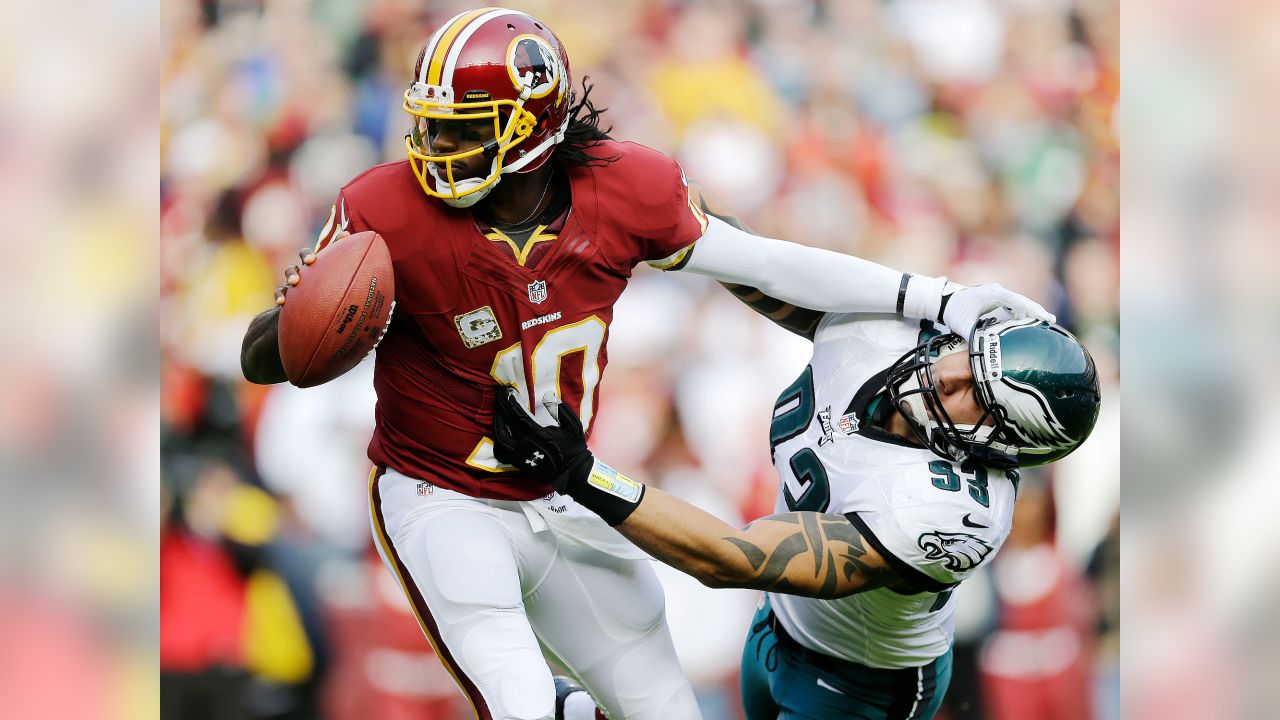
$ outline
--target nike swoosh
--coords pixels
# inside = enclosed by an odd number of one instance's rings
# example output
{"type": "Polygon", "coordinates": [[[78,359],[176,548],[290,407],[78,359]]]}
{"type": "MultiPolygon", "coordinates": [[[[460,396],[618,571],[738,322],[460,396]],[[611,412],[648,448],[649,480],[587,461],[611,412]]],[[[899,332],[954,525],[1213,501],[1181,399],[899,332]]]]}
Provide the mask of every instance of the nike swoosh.
{"type": "Polygon", "coordinates": [[[838,694],[845,695],[843,692],[827,683],[822,679],[818,678],[816,682],[818,686],[836,693],[838,694]]]}
{"type": "Polygon", "coordinates": [[[970,520],[970,514],[966,514],[962,519],[962,524],[967,527],[973,528],[977,528],[988,529],[989,526],[976,523],[970,520]]]}

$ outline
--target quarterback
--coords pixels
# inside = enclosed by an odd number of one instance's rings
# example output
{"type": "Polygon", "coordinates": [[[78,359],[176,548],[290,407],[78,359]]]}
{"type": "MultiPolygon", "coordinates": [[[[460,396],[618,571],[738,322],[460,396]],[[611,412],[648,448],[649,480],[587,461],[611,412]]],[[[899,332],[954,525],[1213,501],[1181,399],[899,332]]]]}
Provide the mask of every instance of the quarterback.
{"type": "MultiPolygon", "coordinates": [[[[708,214],[675,161],[647,147],[613,140],[601,128],[585,82],[580,97],[573,91],[568,57],[558,38],[537,18],[500,7],[462,12],[442,25],[424,45],[402,101],[410,120],[405,159],[370,168],[340,189],[315,248],[300,252],[304,264],[350,233],[376,230],[389,246],[395,272],[395,309],[375,356],[376,424],[368,449],[370,517],[377,548],[414,607],[420,626],[480,718],[551,719],[556,695],[544,652],[566,666],[612,718],[695,718],[698,714],[691,689],[680,670],[665,621],[661,589],[642,552],[571,498],[556,493],[542,475],[497,458],[491,431],[494,400],[510,386],[523,407],[550,420],[539,400],[551,392],[591,428],[615,303],[637,264],[709,276],[722,282],[759,310],[781,318],[797,307],[834,312],[878,312],[969,329],[985,311],[1004,306],[1018,317],[1052,318],[1039,306],[994,284],[964,288],[937,278],[907,275],[860,259],[752,235],[708,214]]],[[[259,384],[285,381],[278,349],[278,311],[302,273],[290,265],[273,308],[253,319],[243,343],[244,377],[259,384]]]]}
{"type": "MultiPolygon", "coordinates": [[[[885,315],[831,314],[818,322],[811,363],[776,402],[769,439],[781,481],[774,513],[739,530],[662,491],[645,487],[593,458],[573,411],[549,396],[559,424],[543,427],[515,396],[499,397],[494,429],[499,459],[532,467],[558,490],[578,500],[652,555],[714,587],[746,587],[766,590],[746,641],[741,670],[743,701],[748,720],[786,718],[929,719],[936,713],[949,682],[955,603],[951,590],[997,552],[1008,535],[1018,488],[1018,469],[1065,457],[1086,439],[1096,421],[1100,400],[1096,369],[1086,349],[1061,327],[1032,319],[982,322],[968,340],[885,315]]],[[[580,704],[567,686],[564,701],[580,704]]]]}

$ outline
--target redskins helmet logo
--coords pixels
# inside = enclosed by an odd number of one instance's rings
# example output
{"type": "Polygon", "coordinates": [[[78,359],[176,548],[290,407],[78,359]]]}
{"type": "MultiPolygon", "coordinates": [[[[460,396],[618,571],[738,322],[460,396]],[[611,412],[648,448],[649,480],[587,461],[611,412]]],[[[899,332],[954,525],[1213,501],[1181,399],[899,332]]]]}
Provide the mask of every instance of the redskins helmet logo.
{"type": "Polygon", "coordinates": [[[558,55],[543,38],[531,34],[519,35],[510,43],[507,53],[507,68],[513,84],[525,99],[535,99],[547,96],[558,88],[562,73],[558,55]]]}

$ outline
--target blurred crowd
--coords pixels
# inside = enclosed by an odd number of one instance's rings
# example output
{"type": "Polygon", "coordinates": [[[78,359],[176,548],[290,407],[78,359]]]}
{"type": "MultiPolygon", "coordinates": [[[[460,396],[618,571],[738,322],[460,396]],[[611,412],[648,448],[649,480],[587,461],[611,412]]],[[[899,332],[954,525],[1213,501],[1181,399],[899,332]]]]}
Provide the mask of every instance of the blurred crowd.
{"type": "MultiPolygon", "coordinates": [[[[989,569],[962,586],[955,673],[944,717],[999,720],[1119,718],[1119,158],[1113,112],[1119,91],[1118,4],[1113,0],[636,0],[616,3],[548,0],[510,3],[550,24],[568,48],[575,82],[588,76],[614,138],[638,141],[673,155],[758,233],[866,257],[894,267],[969,283],[996,281],[1041,301],[1091,349],[1103,378],[1103,414],[1089,443],[1056,467],[1026,473],[1012,537],[989,569]]],[[[165,3],[160,134],[161,494],[160,655],[164,718],[462,718],[467,707],[415,625],[406,603],[369,544],[364,448],[372,431],[371,363],[319,389],[250,386],[239,374],[240,341],[251,317],[268,308],[284,267],[317,235],[337,189],[366,167],[402,157],[407,122],[399,103],[417,52],[435,27],[471,3],[412,0],[206,0],[165,3]]],[[[767,323],[708,280],[641,268],[618,305],[592,447],[610,463],[739,525],[772,510],[777,481],[765,442],[773,401],[807,363],[809,343],[767,323]]],[[[709,720],[740,717],[736,672],[755,593],[711,590],[660,566],[677,647],[709,720]]]]}

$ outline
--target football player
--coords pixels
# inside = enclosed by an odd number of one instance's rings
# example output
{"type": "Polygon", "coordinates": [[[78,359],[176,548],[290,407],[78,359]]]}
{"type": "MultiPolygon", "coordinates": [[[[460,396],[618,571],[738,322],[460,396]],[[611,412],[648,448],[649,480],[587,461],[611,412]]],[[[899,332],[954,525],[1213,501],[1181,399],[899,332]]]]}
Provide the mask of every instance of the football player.
{"type": "MultiPolygon", "coordinates": [[[[1063,328],[1033,319],[984,322],[966,339],[886,315],[829,314],[817,324],[811,364],[777,400],[769,435],[780,483],[774,513],[739,530],[670,495],[634,481],[593,458],[575,414],[551,395],[545,401],[559,423],[542,427],[515,393],[499,397],[495,421],[496,455],[505,462],[529,467],[559,491],[578,500],[650,554],[714,587],[758,588],[766,591],[745,643],[741,675],[747,720],[787,718],[929,719],[937,712],[950,678],[955,601],[951,590],[997,552],[1009,533],[1019,480],[1017,468],[1049,463],[1070,453],[1089,436],[1098,415],[1100,396],[1096,368],[1087,350],[1063,328]]],[[[565,702],[586,702],[565,686],[565,702]]]]}
{"type": "MultiPolygon", "coordinates": [[[[557,36],[533,16],[499,7],[460,12],[434,32],[422,50],[402,103],[411,120],[405,159],[368,169],[340,190],[315,248],[300,253],[304,264],[349,233],[376,230],[389,246],[396,278],[395,309],[375,357],[376,427],[367,453],[375,466],[369,479],[371,524],[379,551],[414,607],[422,629],[481,719],[552,717],[556,694],[543,651],[560,660],[614,718],[696,718],[693,692],[680,671],[665,622],[661,587],[637,548],[571,499],[554,493],[533,467],[514,467],[496,458],[490,430],[494,397],[507,385],[530,412],[546,413],[537,400],[552,391],[591,428],[614,305],[637,264],[716,277],[756,309],[787,321],[793,305],[817,310],[881,312],[968,328],[988,309],[1006,307],[1019,317],[1051,318],[1041,307],[994,284],[963,289],[938,278],[911,276],[856,258],[752,235],[707,214],[675,161],[644,146],[612,140],[599,126],[600,112],[572,90],[568,57],[557,36]]],[[[242,365],[246,379],[261,384],[286,380],[278,351],[278,306],[254,319],[243,342],[242,365]]],[[[300,267],[289,266],[276,306],[300,279],[300,267]]]]}

